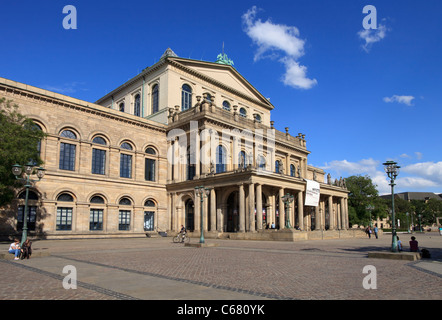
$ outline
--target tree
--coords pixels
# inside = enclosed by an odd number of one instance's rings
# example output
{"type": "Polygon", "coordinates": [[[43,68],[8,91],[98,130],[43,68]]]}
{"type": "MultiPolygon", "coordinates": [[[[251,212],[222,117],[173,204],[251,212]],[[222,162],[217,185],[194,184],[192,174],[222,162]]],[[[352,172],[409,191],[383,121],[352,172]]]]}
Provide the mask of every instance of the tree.
{"type": "Polygon", "coordinates": [[[13,104],[12,100],[7,100],[4,98],[0,98],[0,207],[11,202],[14,196],[14,189],[21,186],[12,173],[12,166],[17,163],[21,165],[24,165],[30,162],[37,166],[41,165],[43,162],[40,157],[39,145],[41,140],[46,136],[32,120],[21,114],[18,110],[19,108],[17,104],[13,104]]]}
{"type": "Polygon", "coordinates": [[[348,190],[350,191],[348,200],[349,204],[349,221],[351,224],[368,225],[371,220],[377,217],[385,217],[385,205],[378,196],[378,192],[370,177],[357,175],[346,178],[346,185],[348,190]],[[369,210],[369,205],[373,209],[369,210]]]}
{"type": "Polygon", "coordinates": [[[425,204],[425,210],[424,208],[422,223],[429,224],[437,223],[436,222],[436,218],[442,216],[442,201],[433,198],[428,200],[425,204]]]}

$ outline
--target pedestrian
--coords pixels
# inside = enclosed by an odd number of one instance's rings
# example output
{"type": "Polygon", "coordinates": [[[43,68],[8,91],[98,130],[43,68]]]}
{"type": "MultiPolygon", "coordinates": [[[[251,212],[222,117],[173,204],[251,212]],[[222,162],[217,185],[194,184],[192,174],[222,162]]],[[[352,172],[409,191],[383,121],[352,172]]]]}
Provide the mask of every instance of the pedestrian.
{"type": "Polygon", "coordinates": [[[397,238],[397,247],[399,251],[402,251],[402,241],[398,238],[400,237],[396,236],[397,238]]]}
{"type": "Polygon", "coordinates": [[[377,240],[378,238],[378,230],[377,225],[375,225],[374,229],[374,233],[377,240]]]}
{"type": "Polygon", "coordinates": [[[32,242],[28,239],[23,243],[21,250],[21,259],[29,259],[32,253],[32,249],[31,246],[32,242]]]}
{"type": "Polygon", "coordinates": [[[368,234],[369,239],[371,239],[371,235],[372,231],[370,226],[368,226],[366,230],[367,236],[368,234]]]}
{"type": "Polygon", "coordinates": [[[21,251],[20,249],[19,240],[16,238],[15,238],[13,243],[11,243],[10,247],[8,252],[15,255],[14,261],[15,260],[19,260],[20,255],[21,251]]]}
{"type": "Polygon", "coordinates": [[[439,228],[439,233],[441,237],[442,235],[442,225],[440,225],[439,228]]]}
{"type": "Polygon", "coordinates": [[[411,241],[409,241],[410,249],[411,252],[417,252],[419,251],[418,246],[418,242],[414,236],[412,236],[411,239],[411,241]]]}

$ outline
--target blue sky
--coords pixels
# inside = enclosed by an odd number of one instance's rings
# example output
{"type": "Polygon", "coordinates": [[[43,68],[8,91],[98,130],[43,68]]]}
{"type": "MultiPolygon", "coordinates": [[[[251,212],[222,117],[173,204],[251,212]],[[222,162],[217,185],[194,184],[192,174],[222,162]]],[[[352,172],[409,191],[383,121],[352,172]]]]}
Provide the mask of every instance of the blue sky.
{"type": "Polygon", "coordinates": [[[442,193],[441,103],[442,99],[442,2],[438,0],[414,1],[307,0],[279,1],[138,1],[26,1],[2,3],[0,25],[0,76],[88,101],[93,102],[157,61],[169,46],[180,56],[197,60],[214,61],[223,48],[234,63],[234,67],[276,107],[271,116],[278,131],[288,126],[291,134],[305,133],[310,152],[309,163],[322,168],[336,178],[359,174],[369,175],[378,186],[380,193],[389,193],[388,181],[381,164],[387,160],[396,160],[402,168],[397,181],[396,192],[425,191],[442,193]],[[68,15],[62,13],[64,5],[74,5],[77,11],[77,29],[63,29],[63,19],[68,15]],[[376,8],[376,29],[365,30],[362,22],[370,13],[362,13],[367,4],[376,8]]]}

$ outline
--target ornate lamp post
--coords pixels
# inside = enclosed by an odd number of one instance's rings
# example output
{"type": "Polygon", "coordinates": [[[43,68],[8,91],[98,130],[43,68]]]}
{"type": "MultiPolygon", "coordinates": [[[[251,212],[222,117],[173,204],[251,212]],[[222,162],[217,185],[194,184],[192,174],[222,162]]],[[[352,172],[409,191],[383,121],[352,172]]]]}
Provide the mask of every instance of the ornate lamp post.
{"type": "Polygon", "coordinates": [[[391,219],[392,223],[392,246],[391,251],[394,252],[398,252],[397,242],[396,229],[395,213],[394,200],[394,188],[395,184],[394,181],[399,173],[400,166],[397,166],[397,163],[393,161],[388,161],[384,163],[383,163],[385,171],[390,179],[391,192],[392,200],[392,215],[391,219]]]}
{"type": "Polygon", "coordinates": [[[410,229],[409,216],[410,215],[409,212],[406,212],[407,222],[407,233],[410,233],[410,229]]]}
{"type": "Polygon", "coordinates": [[[198,187],[195,187],[195,193],[197,197],[200,197],[201,205],[201,210],[200,208],[201,216],[201,229],[200,242],[198,243],[205,243],[204,234],[204,198],[207,198],[209,195],[211,190],[202,186],[198,187]]]}
{"type": "Polygon", "coordinates": [[[285,214],[286,218],[285,219],[285,227],[287,228],[291,228],[290,222],[289,211],[290,213],[289,204],[293,202],[294,198],[294,196],[287,193],[286,195],[282,197],[282,199],[285,205],[285,214]]]}
{"type": "Polygon", "coordinates": [[[422,226],[421,221],[422,215],[420,214],[418,215],[419,221],[419,232],[422,232],[422,226]]]}
{"type": "Polygon", "coordinates": [[[28,202],[29,188],[31,187],[31,183],[40,181],[44,177],[45,169],[41,167],[37,168],[36,174],[38,178],[38,180],[31,179],[31,174],[32,176],[34,170],[34,166],[32,163],[28,163],[28,164],[24,166],[24,174],[21,178],[22,172],[22,166],[16,164],[12,166],[12,172],[17,180],[24,181],[26,190],[25,203],[22,234],[21,245],[26,241],[28,228],[27,226],[28,210],[28,202]]]}

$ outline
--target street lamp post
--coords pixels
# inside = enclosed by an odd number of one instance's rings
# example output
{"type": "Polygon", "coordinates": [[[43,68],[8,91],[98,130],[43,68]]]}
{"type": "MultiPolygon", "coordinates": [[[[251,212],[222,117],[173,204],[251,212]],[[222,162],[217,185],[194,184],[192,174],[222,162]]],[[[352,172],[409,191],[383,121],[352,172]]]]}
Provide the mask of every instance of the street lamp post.
{"type": "Polygon", "coordinates": [[[21,177],[22,173],[22,166],[16,164],[12,166],[12,172],[17,180],[24,181],[26,190],[25,203],[22,232],[21,247],[27,238],[27,233],[28,229],[27,225],[28,211],[28,202],[29,188],[31,187],[31,183],[40,181],[44,177],[45,169],[41,167],[38,168],[36,173],[38,180],[31,179],[31,174],[32,176],[34,170],[34,166],[32,163],[28,163],[28,164],[24,166],[24,175],[25,176],[21,177]]]}
{"type": "Polygon", "coordinates": [[[211,190],[202,186],[198,187],[195,187],[195,193],[197,197],[200,197],[201,209],[200,208],[201,216],[201,227],[200,242],[198,243],[205,243],[204,234],[204,198],[207,198],[209,195],[211,190]]]}
{"type": "Polygon", "coordinates": [[[422,215],[420,214],[418,215],[419,221],[419,232],[422,232],[422,226],[421,221],[422,215]]]}
{"type": "Polygon", "coordinates": [[[410,229],[409,216],[410,215],[409,212],[406,212],[407,222],[407,233],[410,233],[410,229]]]}
{"type": "Polygon", "coordinates": [[[289,204],[293,202],[294,198],[294,196],[287,193],[286,195],[282,197],[282,199],[285,205],[285,212],[286,220],[285,218],[286,226],[284,227],[288,228],[291,228],[290,222],[290,218],[289,215],[290,211],[289,204]]]}
{"type": "Polygon", "coordinates": [[[392,223],[392,244],[391,251],[394,252],[398,252],[397,240],[396,231],[395,210],[394,203],[394,185],[395,185],[394,181],[399,173],[400,166],[398,166],[396,162],[392,161],[388,161],[384,163],[383,163],[385,171],[390,179],[391,192],[392,200],[392,215],[391,219],[392,223]]]}

